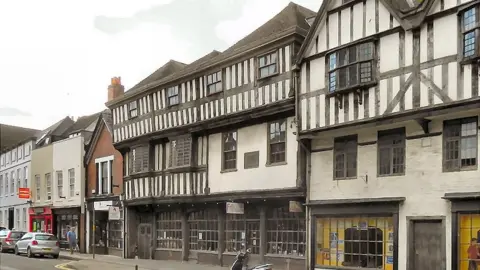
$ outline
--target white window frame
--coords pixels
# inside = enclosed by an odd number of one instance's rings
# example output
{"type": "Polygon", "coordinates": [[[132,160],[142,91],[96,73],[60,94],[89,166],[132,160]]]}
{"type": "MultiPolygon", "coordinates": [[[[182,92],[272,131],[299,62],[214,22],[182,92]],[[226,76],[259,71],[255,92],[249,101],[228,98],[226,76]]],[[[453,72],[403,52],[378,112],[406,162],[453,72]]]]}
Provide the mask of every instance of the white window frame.
{"type": "Polygon", "coordinates": [[[17,192],[18,194],[18,190],[21,186],[21,182],[22,168],[17,168],[17,192]]]}
{"type": "Polygon", "coordinates": [[[70,197],[74,197],[75,195],[75,170],[76,169],[72,168],[68,170],[69,188],[69,193],[70,197]],[[72,173],[73,171],[73,175],[72,173]]]}
{"type": "Polygon", "coordinates": [[[23,168],[24,174],[24,187],[29,187],[28,182],[28,177],[29,179],[28,174],[28,166],[26,166],[23,168]]]}
{"type": "Polygon", "coordinates": [[[46,200],[48,201],[52,200],[52,177],[51,173],[46,173],[48,174],[45,174],[46,194],[46,200]]]}
{"type": "Polygon", "coordinates": [[[57,196],[60,200],[60,197],[64,197],[63,192],[63,186],[64,188],[63,181],[63,171],[56,171],[56,175],[57,189],[57,196]]]}
{"type": "Polygon", "coordinates": [[[103,194],[103,188],[102,171],[101,164],[105,162],[107,162],[107,179],[108,183],[107,188],[108,186],[108,192],[105,194],[111,194],[112,192],[112,182],[111,184],[112,176],[113,165],[112,163],[112,167],[110,167],[110,160],[113,164],[114,156],[115,155],[111,155],[111,156],[104,157],[95,159],[95,163],[98,164],[98,168],[99,168],[97,173],[98,175],[98,189],[97,194],[103,194]]]}
{"type": "Polygon", "coordinates": [[[2,175],[0,175],[0,196],[3,196],[4,192],[4,176],[2,175]]]}
{"type": "Polygon", "coordinates": [[[11,180],[10,178],[11,183],[9,184],[11,184],[10,189],[10,194],[14,195],[15,193],[15,170],[13,169],[10,174],[11,174],[11,180]]]}
{"type": "Polygon", "coordinates": [[[41,180],[40,175],[35,175],[35,181],[36,195],[36,199],[37,201],[41,200],[41,180]]]}
{"type": "Polygon", "coordinates": [[[20,215],[20,209],[18,208],[16,209],[15,210],[16,226],[14,227],[18,230],[20,230],[20,220],[21,222],[20,215]]]}
{"type": "Polygon", "coordinates": [[[28,228],[27,227],[27,208],[23,208],[22,211],[23,226],[23,230],[25,230],[25,232],[28,228]]]}

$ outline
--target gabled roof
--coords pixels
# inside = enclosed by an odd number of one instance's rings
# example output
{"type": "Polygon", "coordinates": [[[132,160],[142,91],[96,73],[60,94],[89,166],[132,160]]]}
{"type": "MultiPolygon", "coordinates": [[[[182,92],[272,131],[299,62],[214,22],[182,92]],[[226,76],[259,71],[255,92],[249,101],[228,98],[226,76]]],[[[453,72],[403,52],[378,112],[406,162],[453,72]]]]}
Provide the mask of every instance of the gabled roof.
{"type": "Polygon", "coordinates": [[[108,106],[114,104],[134,95],[165,84],[171,83],[182,78],[221,64],[252,50],[268,44],[284,37],[294,34],[306,35],[310,27],[306,21],[306,18],[315,16],[315,12],[297,4],[290,2],[286,7],[271,19],[251,33],[234,44],[223,52],[214,51],[194,62],[185,66],[185,67],[169,76],[159,79],[137,88],[132,94],[128,94],[131,90],[126,92],[124,96],[106,103],[108,106]]]}
{"type": "Polygon", "coordinates": [[[187,64],[179,62],[174,60],[171,60],[159,68],[154,72],[127,91],[127,93],[133,93],[145,86],[155,81],[159,80],[168,76],[184,68],[187,64]]]}
{"type": "MultiPolygon", "coordinates": [[[[379,0],[406,31],[416,27],[420,26],[423,22],[430,9],[437,0],[379,0]]],[[[328,8],[334,0],[324,0],[319,10],[299,51],[296,61],[296,65],[299,66],[303,60],[307,49],[310,45],[316,34],[320,25],[327,14],[328,8]]]]}
{"type": "Polygon", "coordinates": [[[100,116],[101,112],[99,112],[94,114],[86,116],[82,116],[78,118],[68,131],[69,134],[85,130],[86,128],[96,121],[96,119],[100,116]]]}
{"type": "Polygon", "coordinates": [[[10,149],[21,143],[22,143],[29,139],[34,139],[35,135],[39,132],[39,130],[9,125],[4,124],[0,124],[0,152],[2,152],[10,149]]]}
{"type": "Polygon", "coordinates": [[[99,117],[98,117],[96,125],[92,135],[92,137],[88,144],[85,147],[85,151],[84,162],[85,166],[87,166],[91,159],[96,146],[102,132],[105,128],[106,128],[109,133],[112,134],[112,116],[111,112],[109,109],[102,111],[99,117]]]}
{"type": "Polygon", "coordinates": [[[67,132],[68,132],[74,123],[74,122],[70,117],[66,117],[61,120],[57,122],[49,127],[43,130],[38,132],[34,137],[38,138],[36,143],[37,145],[44,141],[47,136],[47,135],[52,136],[63,137],[68,136],[67,132]]]}

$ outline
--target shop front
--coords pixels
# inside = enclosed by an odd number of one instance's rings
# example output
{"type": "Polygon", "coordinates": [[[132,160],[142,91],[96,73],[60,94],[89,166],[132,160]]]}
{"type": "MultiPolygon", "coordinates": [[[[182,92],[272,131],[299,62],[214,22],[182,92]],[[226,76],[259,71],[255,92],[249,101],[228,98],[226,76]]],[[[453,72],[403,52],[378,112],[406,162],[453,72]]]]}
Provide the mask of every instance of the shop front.
{"type": "Polygon", "coordinates": [[[47,207],[33,207],[29,208],[29,231],[32,232],[45,232],[52,233],[53,229],[53,221],[54,221],[52,212],[51,208],[47,207]]]}
{"type": "Polygon", "coordinates": [[[399,204],[404,198],[394,198],[383,200],[347,200],[313,201],[308,205],[310,213],[311,229],[310,269],[333,269],[358,268],[392,270],[398,269],[398,249],[393,247],[398,247],[399,204]]]}
{"type": "Polygon", "coordinates": [[[77,236],[77,240],[80,244],[80,239],[82,236],[80,230],[80,213],[81,215],[80,207],[74,207],[70,208],[57,208],[53,209],[53,215],[55,222],[54,228],[52,233],[55,234],[60,241],[61,248],[68,248],[68,243],[66,237],[67,232],[73,227],[77,236]]]}
{"type": "MultiPolygon", "coordinates": [[[[471,263],[468,256],[469,252],[468,251],[471,246],[480,253],[480,192],[472,192],[470,193],[446,193],[444,199],[451,201],[451,252],[451,263],[452,261],[451,270],[470,270],[471,263]]],[[[477,261],[477,267],[473,269],[478,269],[480,265],[480,261],[477,261]]]]}

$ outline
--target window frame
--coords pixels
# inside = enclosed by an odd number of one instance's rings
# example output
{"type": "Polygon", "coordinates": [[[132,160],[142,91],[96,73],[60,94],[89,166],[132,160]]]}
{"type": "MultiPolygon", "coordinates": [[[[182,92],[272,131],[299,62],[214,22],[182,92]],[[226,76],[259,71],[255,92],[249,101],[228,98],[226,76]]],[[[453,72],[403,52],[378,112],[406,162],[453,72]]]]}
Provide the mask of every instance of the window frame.
{"type": "Polygon", "coordinates": [[[150,170],[150,149],[149,145],[138,145],[136,146],[131,148],[128,159],[129,163],[129,175],[130,175],[147,172],[150,170]],[[145,154],[146,151],[146,156],[145,154]]]}
{"type": "Polygon", "coordinates": [[[284,255],[298,257],[306,257],[307,249],[307,225],[305,222],[305,212],[290,212],[289,205],[286,206],[270,208],[267,213],[266,228],[266,254],[275,256],[284,255]],[[270,252],[276,247],[277,249],[280,245],[283,248],[287,247],[287,249],[275,252],[270,252]],[[285,251],[289,251],[290,249],[291,253],[285,254],[285,251]],[[296,237],[296,241],[288,241],[295,239],[296,237]],[[303,248],[303,254],[301,251],[303,248]],[[292,252],[296,251],[296,254],[292,252]]]}
{"type": "Polygon", "coordinates": [[[169,168],[179,168],[190,167],[193,165],[194,159],[193,161],[194,156],[193,149],[193,140],[192,136],[188,135],[184,135],[186,136],[181,136],[170,139],[170,147],[169,164],[169,168]],[[181,140],[183,144],[187,144],[188,145],[188,149],[187,150],[183,149],[184,152],[182,153],[177,152],[177,147],[178,143],[176,143],[180,140],[181,140]],[[184,156],[186,155],[187,152],[189,156],[185,157],[184,157],[183,161],[184,163],[182,164],[177,161],[179,161],[179,157],[178,157],[180,154],[184,156]],[[184,162],[188,160],[188,164],[184,162]]]}
{"type": "Polygon", "coordinates": [[[3,196],[4,194],[4,178],[3,174],[0,174],[0,196],[3,196]]]}
{"type": "Polygon", "coordinates": [[[16,172],[17,176],[16,174],[17,178],[17,193],[18,195],[18,190],[21,186],[21,178],[22,168],[17,168],[17,174],[16,172]]]}
{"type": "Polygon", "coordinates": [[[5,172],[4,184],[5,182],[4,188],[5,192],[4,193],[5,196],[8,196],[10,193],[9,185],[9,181],[8,176],[9,176],[8,171],[6,174],[5,172]]]}
{"type": "Polygon", "coordinates": [[[10,189],[10,194],[13,195],[15,194],[15,181],[16,183],[15,174],[15,170],[12,170],[11,173],[10,186],[11,184],[10,189]]]}
{"type": "Polygon", "coordinates": [[[29,187],[28,182],[28,166],[24,166],[23,171],[24,169],[24,187],[29,187]]]}
{"type": "Polygon", "coordinates": [[[460,18],[459,19],[460,24],[459,27],[460,31],[459,32],[459,37],[462,43],[462,53],[461,58],[462,56],[463,61],[468,62],[467,63],[476,59],[480,56],[480,5],[477,3],[467,6],[460,10],[458,14],[460,18]],[[473,54],[466,56],[465,53],[466,42],[465,38],[467,34],[472,32],[474,33],[474,41],[473,54]],[[475,15],[475,22],[473,26],[467,30],[465,27],[465,17],[466,13],[471,10],[475,11],[474,17],[475,15]]]}
{"type": "Polygon", "coordinates": [[[165,89],[166,94],[167,106],[170,107],[175,106],[180,104],[180,88],[177,84],[176,86],[172,86],[165,89]],[[176,103],[172,103],[172,99],[175,98],[176,98],[176,103]],[[169,91],[172,90],[172,92],[169,91]]]}
{"type": "Polygon", "coordinates": [[[119,208],[120,214],[120,220],[109,220],[108,223],[108,239],[107,244],[109,248],[122,249],[123,249],[123,226],[124,224],[123,209],[119,208]]]}
{"type": "Polygon", "coordinates": [[[35,182],[36,196],[36,200],[39,201],[41,200],[41,177],[38,173],[36,176],[35,174],[35,182]]]}
{"type": "Polygon", "coordinates": [[[257,80],[261,80],[267,78],[278,75],[280,71],[279,68],[279,51],[280,50],[276,49],[263,54],[258,56],[256,59],[257,67],[257,80]],[[262,76],[261,70],[263,69],[267,69],[268,70],[270,66],[275,66],[275,72],[271,73],[269,72],[266,76],[262,76]],[[276,55],[276,59],[274,63],[271,62],[271,59],[272,55],[276,55]],[[265,59],[265,64],[263,65],[260,64],[261,59],[265,59]],[[270,56],[270,63],[266,64],[268,56],[269,58],[270,56]]]}
{"type": "MultiPolygon", "coordinates": [[[[267,165],[283,165],[287,163],[287,146],[288,128],[287,124],[288,122],[288,118],[284,118],[286,119],[281,119],[274,121],[268,122],[267,125],[267,165]],[[272,133],[272,125],[274,125],[275,124],[279,124],[279,134],[280,136],[282,132],[281,128],[283,123],[285,126],[284,135],[284,139],[283,141],[273,142],[271,137],[272,133]],[[283,144],[283,150],[284,156],[283,161],[272,161],[272,145],[276,145],[278,144],[279,145],[283,144]]],[[[275,154],[282,153],[281,151],[277,151],[279,152],[275,152],[275,154]]]]}
{"type": "Polygon", "coordinates": [[[205,75],[206,85],[207,95],[214,95],[214,94],[222,92],[224,90],[223,83],[223,70],[219,70],[219,71],[212,73],[206,76],[205,75]],[[215,87],[215,91],[211,91],[211,86],[213,86],[215,87]],[[217,89],[218,85],[220,85],[220,89],[217,89]],[[214,81],[214,76],[217,79],[215,80],[214,81]],[[221,76],[220,77],[220,78],[217,77],[221,76]]]}
{"type": "Polygon", "coordinates": [[[156,230],[157,240],[156,238],[158,248],[172,250],[181,250],[183,247],[183,242],[182,219],[182,212],[178,211],[169,211],[167,212],[157,213],[156,230]]]}
{"type": "Polygon", "coordinates": [[[474,116],[475,117],[470,117],[447,120],[443,122],[443,133],[442,156],[442,168],[443,172],[454,172],[474,170],[478,170],[478,143],[474,144],[476,147],[475,156],[475,165],[468,166],[462,167],[461,162],[461,152],[462,148],[461,144],[462,138],[471,138],[475,137],[477,142],[478,142],[478,117],[474,116]],[[448,142],[455,141],[453,140],[458,140],[458,144],[459,158],[458,160],[459,164],[458,168],[454,167],[450,168],[447,168],[447,156],[446,147],[448,142]],[[461,132],[463,123],[464,125],[470,123],[474,123],[475,127],[476,135],[462,136],[461,132]],[[460,135],[458,136],[447,137],[449,132],[447,129],[449,128],[453,128],[457,125],[460,125],[460,135]]]}
{"type": "Polygon", "coordinates": [[[377,43],[375,38],[361,42],[352,44],[338,48],[327,54],[325,59],[326,63],[326,82],[327,94],[331,95],[341,93],[352,91],[356,89],[369,87],[377,83],[376,73],[377,73],[376,59],[377,55],[377,43]],[[370,80],[362,82],[362,64],[366,63],[370,63],[370,80]],[[357,83],[350,85],[349,68],[356,66],[357,83]],[[369,45],[371,49],[371,53],[369,57],[361,59],[362,46],[366,45],[369,45]],[[346,70],[346,84],[344,87],[340,87],[340,70],[346,70]],[[345,60],[348,63],[341,65],[339,64],[340,60],[340,52],[347,50],[345,60]],[[350,51],[354,46],[356,50],[355,56],[356,58],[354,62],[350,62],[350,51]],[[335,86],[332,91],[332,74],[335,74],[335,86]],[[335,64],[332,64],[332,56],[334,56],[335,64]]]}
{"type": "Polygon", "coordinates": [[[72,168],[68,170],[69,186],[69,197],[74,197],[75,195],[75,170],[76,169],[72,168]]]}
{"type": "Polygon", "coordinates": [[[45,184],[46,190],[45,188],[46,201],[51,201],[52,199],[52,188],[51,175],[50,173],[46,173],[45,176],[45,184]]]}
{"type": "Polygon", "coordinates": [[[128,103],[129,117],[129,119],[133,119],[137,117],[138,117],[138,100],[136,100],[128,103]]]}
{"type": "Polygon", "coordinates": [[[57,194],[58,198],[64,197],[63,190],[64,185],[63,182],[63,171],[56,171],[57,185],[57,194]]]}
{"type": "Polygon", "coordinates": [[[238,131],[236,130],[226,132],[222,133],[222,142],[221,146],[222,154],[222,163],[221,170],[224,171],[232,171],[237,170],[238,158],[238,131]],[[233,138],[235,141],[234,150],[226,150],[226,144],[225,140],[228,138],[225,136],[229,136],[229,134],[233,134],[233,138]],[[234,159],[226,159],[226,155],[232,153],[236,154],[234,159]],[[231,167],[227,167],[227,161],[234,161],[234,166],[230,168],[231,167]]]}
{"type": "Polygon", "coordinates": [[[405,175],[406,167],[406,128],[397,128],[399,129],[384,130],[377,132],[377,177],[400,176],[405,175]],[[399,148],[403,148],[403,159],[402,172],[398,173],[393,173],[394,163],[395,158],[394,154],[394,150],[399,148]],[[386,159],[380,155],[383,153],[380,151],[385,149],[389,149],[389,164],[389,173],[384,174],[381,170],[381,162],[386,159]],[[395,144],[391,141],[396,139],[401,140],[401,144],[395,144]]]}
{"type": "Polygon", "coordinates": [[[333,157],[333,180],[342,180],[357,179],[358,175],[358,135],[350,135],[348,136],[338,137],[334,138],[333,157]],[[348,154],[352,153],[356,154],[355,155],[355,176],[348,176],[348,163],[347,165],[348,158],[348,154]],[[343,170],[344,176],[342,177],[337,177],[336,173],[337,169],[337,165],[336,158],[338,154],[344,154],[343,161],[344,166],[343,170]],[[346,148],[349,142],[355,142],[355,151],[347,149],[341,149],[337,149],[337,145],[342,143],[346,146],[343,147],[346,148]]]}
{"type": "Polygon", "coordinates": [[[195,251],[199,251],[218,252],[220,246],[219,244],[220,242],[218,230],[219,230],[219,223],[217,218],[218,214],[217,209],[211,208],[205,208],[205,209],[196,211],[191,213],[188,217],[188,223],[196,226],[191,226],[189,233],[189,246],[190,250],[195,251]]]}

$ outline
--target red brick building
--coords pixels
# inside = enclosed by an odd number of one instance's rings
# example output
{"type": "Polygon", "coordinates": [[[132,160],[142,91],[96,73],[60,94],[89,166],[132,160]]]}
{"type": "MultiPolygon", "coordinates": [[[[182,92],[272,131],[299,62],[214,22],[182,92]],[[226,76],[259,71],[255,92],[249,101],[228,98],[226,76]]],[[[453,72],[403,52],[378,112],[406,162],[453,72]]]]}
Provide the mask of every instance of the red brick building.
{"type": "Polygon", "coordinates": [[[95,128],[91,141],[87,147],[84,161],[85,165],[87,178],[85,191],[87,204],[86,217],[86,253],[93,253],[92,247],[95,245],[95,253],[100,254],[108,254],[122,256],[123,252],[123,211],[121,202],[123,189],[123,156],[113,146],[111,133],[112,117],[109,110],[105,110],[101,115],[95,128]]]}

